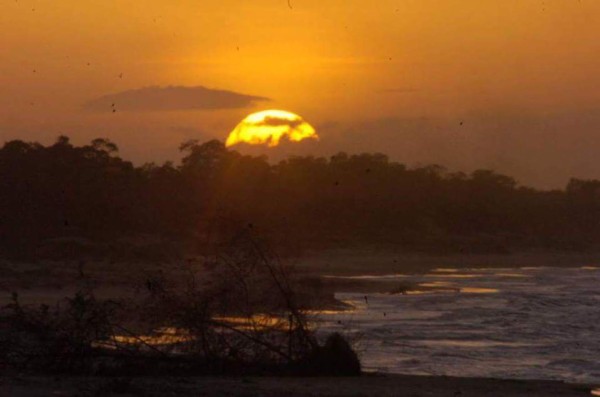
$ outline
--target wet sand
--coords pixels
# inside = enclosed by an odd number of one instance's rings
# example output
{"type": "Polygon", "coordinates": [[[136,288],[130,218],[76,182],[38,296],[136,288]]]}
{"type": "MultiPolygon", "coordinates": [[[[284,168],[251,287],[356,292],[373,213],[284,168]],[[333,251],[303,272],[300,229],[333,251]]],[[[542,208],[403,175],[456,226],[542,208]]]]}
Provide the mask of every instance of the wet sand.
{"type": "Polygon", "coordinates": [[[366,375],[361,377],[351,378],[217,378],[213,377],[199,378],[54,378],[48,377],[0,378],[0,397],[83,396],[158,396],[162,397],[171,396],[214,396],[247,397],[251,396],[274,397],[298,397],[303,396],[326,397],[391,396],[430,397],[503,397],[509,396],[522,397],[544,397],[591,396],[591,386],[566,384],[561,382],[545,381],[528,381],[464,378],[390,375],[366,375]]]}

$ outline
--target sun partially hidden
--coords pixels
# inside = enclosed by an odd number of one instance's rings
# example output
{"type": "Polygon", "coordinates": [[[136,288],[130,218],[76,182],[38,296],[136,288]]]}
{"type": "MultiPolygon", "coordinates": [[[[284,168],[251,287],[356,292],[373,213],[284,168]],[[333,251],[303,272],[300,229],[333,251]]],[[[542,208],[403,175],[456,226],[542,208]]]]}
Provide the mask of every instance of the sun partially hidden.
{"type": "Polygon", "coordinates": [[[226,146],[229,147],[242,142],[253,145],[267,144],[270,147],[276,147],[285,135],[291,142],[297,142],[307,139],[319,139],[315,129],[301,117],[293,113],[281,110],[267,110],[251,114],[241,121],[230,134],[226,142],[226,146]]]}

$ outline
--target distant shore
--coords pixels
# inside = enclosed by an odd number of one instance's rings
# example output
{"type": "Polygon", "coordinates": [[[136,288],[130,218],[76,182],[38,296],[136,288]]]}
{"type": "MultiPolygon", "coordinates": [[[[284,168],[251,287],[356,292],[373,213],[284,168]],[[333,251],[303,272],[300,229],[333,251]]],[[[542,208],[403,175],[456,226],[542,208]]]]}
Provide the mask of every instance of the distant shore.
{"type": "Polygon", "coordinates": [[[0,397],[38,397],[51,395],[64,396],[146,396],[194,396],[215,397],[219,396],[242,397],[250,396],[277,397],[283,396],[290,397],[312,396],[327,397],[372,396],[473,397],[567,397],[590,396],[592,387],[588,385],[569,384],[555,381],[519,380],[507,380],[476,378],[463,378],[436,376],[413,376],[375,374],[352,378],[296,378],[272,377],[250,378],[228,377],[124,378],[28,377],[0,377],[0,397]]]}
{"type": "Polygon", "coordinates": [[[404,252],[388,248],[361,248],[332,249],[307,252],[295,261],[296,268],[301,272],[324,275],[350,276],[354,275],[412,274],[425,273],[435,269],[444,268],[464,269],[469,268],[506,268],[529,267],[567,267],[600,266],[600,253],[590,253],[541,251],[521,252],[506,254],[459,254],[439,255],[404,252]]]}
{"type": "MultiPolygon", "coordinates": [[[[578,267],[591,266],[600,267],[600,253],[579,253],[540,251],[505,254],[466,254],[438,255],[402,252],[389,247],[353,248],[308,251],[299,256],[285,259],[284,263],[293,265],[298,276],[307,280],[321,279],[321,292],[315,295],[313,289],[308,290],[314,297],[310,307],[324,309],[343,309],[342,304],[334,300],[333,293],[340,291],[366,293],[400,293],[414,288],[408,283],[396,280],[340,279],[336,277],[372,275],[376,276],[398,274],[423,274],[439,269],[493,268],[544,267],[578,267]]],[[[171,271],[181,271],[183,261],[156,263],[100,261],[34,261],[26,263],[18,263],[0,260],[0,270],[3,274],[0,284],[0,305],[10,302],[12,291],[17,291],[24,304],[52,304],[77,290],[79,283],[79,271],[84,272],[88,278],[94,282],[96,292],[99,296],[108,298],[129,297],[149,273],[167,269],[171,271]]]]}

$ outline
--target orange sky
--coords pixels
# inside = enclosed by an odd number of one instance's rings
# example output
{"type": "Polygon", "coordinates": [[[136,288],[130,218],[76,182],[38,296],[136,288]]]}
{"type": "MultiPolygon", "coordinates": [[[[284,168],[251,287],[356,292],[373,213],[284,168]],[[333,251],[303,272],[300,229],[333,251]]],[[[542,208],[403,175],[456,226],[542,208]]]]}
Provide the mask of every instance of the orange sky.
{"type": "Polygon", "coordinates": [[[291,9],[286,0],[160,0],[85,0],[21,0],[4,2],[0,22],[0,139],[38,140],[47,143],[63,132],[80,144],[98,136],[108,137],[120,144],[122,155],[138,161],[177,159],[177,145],[187,139],[224,138],[246,114],[265,108],[280,108],[297,112],[318,129],[321,141],[261,151],[275,159],[287,153],[313,153],[326,156],[338,151],[382,151],[407,164],[437,163],[466,171],[480,167],[491,167],[538,186],[563,186],[570,176],[600,178],[600,164],[594,160],[600,148],[600,1],[592,0],[290,0],[291,9]],[[233,109],[175,110],[89,111],[83,105],[102,96],[145,87],[147,86],[200,86],[273,99],[233,109]]]}

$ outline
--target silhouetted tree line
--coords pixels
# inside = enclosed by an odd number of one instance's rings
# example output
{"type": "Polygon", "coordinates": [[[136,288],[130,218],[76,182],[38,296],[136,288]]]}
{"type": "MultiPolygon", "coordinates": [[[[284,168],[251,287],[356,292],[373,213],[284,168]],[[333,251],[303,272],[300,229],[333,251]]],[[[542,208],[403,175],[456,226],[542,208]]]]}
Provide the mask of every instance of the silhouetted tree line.
{"type": "Polygon", "coordinates": [[[204,241],[222,233],[223,224],[257,228],[272,239],[308,246],[371,245],[392,244],[408,251],[446,252],[505,252],[524,249],[593,250],[600,246],[600,181],[572,179],[564,190],[543,191],[519,185],[513,178],[487,170],[478,170],[469,174],[449,172],[437,165],[413,168],[391,161],[383,154],[338,154],[329,158],[291,157],[271,166],[265,156],[250,156],[225,148],[222,142],[215,140],[203,143],[192,141],[180,145],[183,157],[180,165],[150,163],[138,167],[119,157],[117,145],[106,139],[95,139],[89,145],[73,146],[67,137],[62,136],[50,146],[16,140],[8,142],[0,149],[0,249],[5,256],[41,256],[50,245],[76,246],[82,251],[124,244],[173,243],[173,251],[201,249],[204,241]]]}

